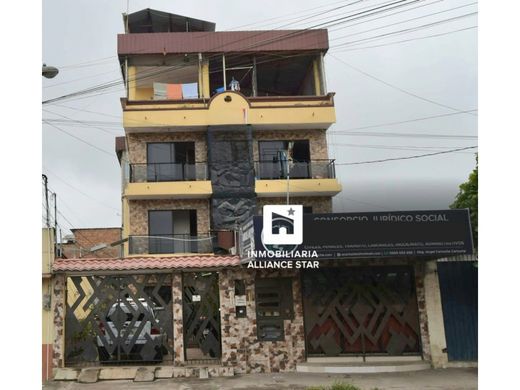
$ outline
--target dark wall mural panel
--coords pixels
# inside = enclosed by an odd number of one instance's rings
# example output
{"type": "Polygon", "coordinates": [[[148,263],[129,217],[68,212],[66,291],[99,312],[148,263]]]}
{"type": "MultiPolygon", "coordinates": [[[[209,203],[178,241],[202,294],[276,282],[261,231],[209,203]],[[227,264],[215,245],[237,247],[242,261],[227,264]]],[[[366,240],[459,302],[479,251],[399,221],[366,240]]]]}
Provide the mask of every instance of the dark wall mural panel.
{"type": "Polygon", "coordinates": [[[465,262],[438,262],[438,271],[442,302],[445,331],[448,353],[448,359],[451,361],[476,361],[478,358],[478,269],[476,263],[464,261],[465,262]]]}
{"type": "Polygon", "coordinates": [[[360,267],[324,268],[303,273],[303,285],[304,315],[307,352],[308,356],[327,356],[380,354],[394,356],[406,354],[419,354],[421,350],[418,311],[414,281],[413,268],[406,266],[393,266],[389,267],[360,267]]]}
{"type": "Polygon", "coordinates": [[[213,193],[212,200],[212,223],[213,229],[234,229],[237,223],[242,223],[254,214],[256,204],[254,186],[255,181],[252,142],[252,130],[250,126],[209,126],[208,131],[208,161],[213,193]]]}
{"type": "Polygon", "coordinates": [[[75,276],[67,278],[67,293],[65,327],[65,365],[70,366],[85,366],[99,364],[112,364],[173,361],[173,319],[172,308],[171,275],[150,275],[102,276],[75,276]]]}

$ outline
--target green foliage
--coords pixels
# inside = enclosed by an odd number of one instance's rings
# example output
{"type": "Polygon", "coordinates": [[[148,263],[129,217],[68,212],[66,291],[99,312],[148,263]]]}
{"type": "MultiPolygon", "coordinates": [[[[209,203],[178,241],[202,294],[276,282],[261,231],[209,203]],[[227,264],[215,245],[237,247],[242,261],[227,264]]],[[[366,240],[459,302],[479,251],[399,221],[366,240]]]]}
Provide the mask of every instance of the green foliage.
{"type": "Polygon", "coordinates": [[[307,387],[306,390],[361,390],[360,388],[354,385],[345,383],[340,381],[335,381],[332,385],[328,386],[315,386],[307,387]]]}
{"type": "Polygon", "coordinates": [[[454,203],[449,207],[454,208],[468,208],[470,211],[470,217],[472,228],[475,249],[478,249],[478,155],[476,158],[476,166],[469,176],[467,181],[459,186],[459,192],[456,197],[454,203]]]}

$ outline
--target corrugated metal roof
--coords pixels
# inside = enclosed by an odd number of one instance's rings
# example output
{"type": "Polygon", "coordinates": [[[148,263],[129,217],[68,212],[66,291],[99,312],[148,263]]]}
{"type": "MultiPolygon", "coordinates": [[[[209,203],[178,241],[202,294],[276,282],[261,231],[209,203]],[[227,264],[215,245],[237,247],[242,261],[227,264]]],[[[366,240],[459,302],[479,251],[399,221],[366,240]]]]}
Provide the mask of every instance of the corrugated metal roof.
{"type": "Polygon", "coordinates": [[[163,32],[186,31],[215,31],[215,23],[176,14],[173,14],[148,8],[135,12],[128,15],[124,15],[123,18],[125,25],[128,23],[128,33],[150,33],[163,32]]]}
{"type": "Polygon", "coordinates": [[[119,56],[131,54],[174,54],[197,53],[245,52],[324,50],[328,50],[328,33],[326,29],[318,29],[314,30],[283,30],[249,31],[201,32],[148,33],[138,34],[118,34],[118,52],[119,56]]]}
{"type": "Polygon", "coordinates": [[[140,257],[130,257],[118,259],[108,258],[55,259],[53,266],[53,272],[59,272],[102,271],[117,271],[150,270],[184,269],[205,268],[210,268],[236,266],[240,266],[240,260],[238,256],[224,255],[187,255],[185,256],[174,256],[154,257],[150,256],[140,257]]]}

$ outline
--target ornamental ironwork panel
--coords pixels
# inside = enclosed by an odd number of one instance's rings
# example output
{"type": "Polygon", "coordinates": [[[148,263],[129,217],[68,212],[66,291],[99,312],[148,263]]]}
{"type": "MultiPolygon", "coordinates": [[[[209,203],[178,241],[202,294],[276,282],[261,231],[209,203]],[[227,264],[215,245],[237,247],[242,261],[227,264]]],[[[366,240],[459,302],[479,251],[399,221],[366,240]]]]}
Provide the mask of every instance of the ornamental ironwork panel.
{"type": "Polygon", "coordinates": [[[184,343],[186,360],[204,360],[219,359],[221,355],[221,343],[218,278],[218,273],[212,272],[195,272],[183,274],[183,309],[184,343]]]}
{"type": "Polygon", "coordinates": [[[304,316],[306,335],[307,354],[314,356],[336,356],[344,354],[366,355],[371,354],[399,355],[420,353],[420,331],[413,268],[406,266],[390,266],[386,267],[357,267],[327,268],[304,272],[303,279],[304,316]]]}
{"type": "Polygon", "coordinates": [[[67,290],[65,328],[65,363],[69,366],[77,366],[104,363],[160,362],[173,360],[173,319],[172,308],[171,275],[165,274],[155,275],[142,275],[110,276],[75,276],[67,278],[67,290]]]}

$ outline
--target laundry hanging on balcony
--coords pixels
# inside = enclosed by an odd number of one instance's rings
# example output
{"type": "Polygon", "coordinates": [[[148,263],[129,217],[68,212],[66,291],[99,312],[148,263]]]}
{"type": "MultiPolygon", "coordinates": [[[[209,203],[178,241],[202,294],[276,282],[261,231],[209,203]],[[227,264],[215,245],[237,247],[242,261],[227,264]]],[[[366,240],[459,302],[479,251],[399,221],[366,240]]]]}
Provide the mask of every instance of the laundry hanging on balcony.
{"type": "Polygon", "coordinates": [[[198,97],[198,83],[189,83],[187,84],[182,84],[182,95],[183,99],[197,99],[198,97]]]}
{"type": "Polygon", "coordinates": [[[173,100],[190,99],[194,99],[198,98],[198,83],[175,84],[157,83],[153,83],[154,93],[154,100],[173,100]]]}

